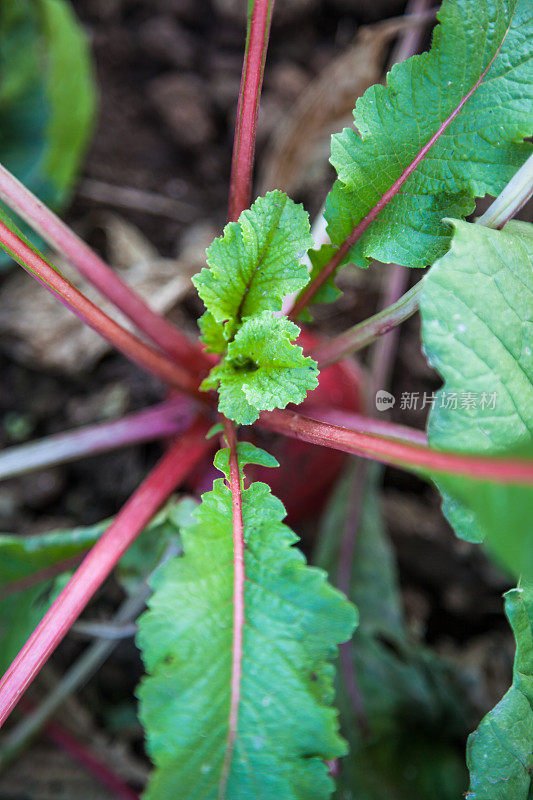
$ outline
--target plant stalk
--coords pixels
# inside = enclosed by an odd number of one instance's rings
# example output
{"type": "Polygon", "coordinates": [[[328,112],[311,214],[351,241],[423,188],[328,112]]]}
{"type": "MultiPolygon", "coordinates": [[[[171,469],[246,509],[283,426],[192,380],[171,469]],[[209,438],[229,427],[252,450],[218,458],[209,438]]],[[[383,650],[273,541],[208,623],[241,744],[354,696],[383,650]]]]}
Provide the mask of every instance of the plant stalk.
{"type": "Polygon", "coordinates": [[[225,798],[227,785],[237,734],[241,689],[243,650],[243,632],[245,621],[245,597],[244,529],[242,509],[241,477],[239,470],[235,426],[228,420],[224,418],[224,432],[230,450],[229,461],[229,484],[232,496],[233,514],[233,556],[234,574],[233,597],[233,627],[232,652],[231,694],[229,718],[224,760],[219,787],[219,798],[225,798]]]}
{"type": "Polygon", "coordinates": [[[91,425],[49,436],[39,440],[8,448],[0,452],[0,481],[33,471],[135,444],[175,435],[181,433],[192,421],[193,407],[181,398],[176,398],[112,421],[91,425]]]}
{"type": "Polygon", "coordinates": [[[205,439],[209,424],[199,416],[193,425],[178,442],[171,447],[117,515],[105,533],[91,550],[25,644],[0,681],[0,727],[6,719],[20,698],[124,553],[145,527],[155,513],[213,445],[205,439]]]}
{"type": "Polygon", "coordinates": [[[267,429],[293,437],[300,440],[365,457],[386,464],[422,473],[426,472],[459,475],[480,480],[509,484],[533,485],[533,461],[529,460],[467,455],[433,449],[427,446],[387,438],[373,434],[341,427],[321,422],[291,411],[278,410],[261,413],[260,424],[267,429]]]}
{"type": "Polygon", "coordinates": [[[0,164],[0,198],[34,229],[56,252],[60,254],[89,282],[105,297],[109,299],[144,334],[167,355],[193,370],[197,370],[205,355],[202,350],[191,342],[164,318],[152,310],[146,302],[130,287],[62,221],[4,167],[0,164]]]}
{"type": "Polygon", "coordinates": [[[324,368],[348,355],[366,347],[385,334],[392,330],[415,313],[419,306],[419,299],[422,288],[422,282],[419,282],[393,304],[330,340],[319,345],[310,352],[311,356],[317,360],[320,368],[324,368]]]}
{"type": "Polygon", "coordinates": [[[76,761],[104,787],[109,791],[119,800],[139,800],[139,796],[105,764],[98,758],[79,740],[59,725],[52,722],[47,725],[45,729],[46,736],[67,753],[76,761]]]}
{"type": "MultiPolygon", "coordinates": [[[[4,770],[30,743],[68,698],[85,684],[107,659],[120,641],[116,639],[100,639],[89,646],[67,671],[58,684],[39,705],[34,708],[4,737],[0,746],[0,773],[4,770]]],[[[142,611],[151,592],[147,582],[143,581],[136,593],[126,598],[111,621],[114,626],[123,626],[134,621],[142,611]]],[[[174,553],[167,553],[164,560],[174,553]]]]}
{"type": "Polygon", "coordinates": [[[255,0],[250,13],[238,104],[230,183],[228,219],[232,221],[237,220],[243,210],[251,205],[251,190],[258,111],[270,31],[274,0],[255,0]]]}
{"type": "Polygon", "coordinates": [[[132,361],[172,386],[192,396],[201,397],[198,387],[198,382],[195,377],[157,351],[153,349],[122,327],[103,312],[71,284],[42,257],[13,232],[0,220],[0,239],[8,251],[27,272],[52,293],[68,308],[72,311],[83,321],[132,361]]]}

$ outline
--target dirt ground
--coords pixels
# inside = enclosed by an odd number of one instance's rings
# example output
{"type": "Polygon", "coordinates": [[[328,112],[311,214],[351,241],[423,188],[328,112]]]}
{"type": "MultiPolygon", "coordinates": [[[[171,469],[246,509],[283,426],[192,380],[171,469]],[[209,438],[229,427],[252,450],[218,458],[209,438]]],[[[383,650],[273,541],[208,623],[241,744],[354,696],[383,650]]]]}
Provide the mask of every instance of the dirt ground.
{"type": "MultiPolygon", "coordinates": [[[[217,230],[224,224],[234,119],[241,70],[245,0],[77,0],[75,7],[92,41],[101,104],[93,142],[67,220],[88,234],[91,244],[106,251],[104,234],[94,218],[103,211],[112,212],[138,228],[164,258],[174,258],[204,226],[217,230]],[[127,201],[114,187],[130,187],[127,201]]],[[[386,518],[398,558],[405,608],[413,632],[442,651],[477,663],[489,701],[497,700],[508,682],[512,660],[511,640],[502,612],[501,595],[509,581],[485,560],[480,550],[456,540],[440,512],[438,494],[423,482],[395,470],[386,470],[383,500],[386,518]]],[[[117,355],[106,353],[83,371],[48,367],[19,356],[8,335],[0,343],[0,445],[5,446],[142,408],[164,397],[164,388],[117,355]]],[[[258,165],[272,152],[274,133],[309,86],[354,39],[359,27],[403,12],[405,3],[389,0],[278,0],[279,15],[272,32],[258,137],[258,165]]],[[[132,447],[0,484],[0,530],[24,533],[95,522],[116,512],[159,456],[160,448],[156,444],[132,447]]],[[[133,642],[124,642],[67,712],[78,717],[87,737],[107,728],[101,747],[105,750],[114,730],[121,729],[117,750],[126,775],[135,782],[145,769],[140,732],[127,701],[142,670],[133,642]]],[[[106,796],[51,746],[40,743],[18,770],[0,778],[0,796],[5,800],[44,800],[77,797],[81,800],[106,796]]],[[[337,306],[320,312],[316,328],[328,335],[373,314],[379,298],[383,268],[363,274],[348,270],[341,280],[344,296],[337,306]]],[[[440,383],[421,353],[417,318],[404,325],[392,378],[392,393],[436,391],[440,383]]],[[[333,176],[327,165],[327,142],[322,147],[322,167],[296,182],[295,195],[315,216],[333,176]]],[[[192,295],[184,293],[170,316],[191,331],[201,307],[192,295]]],[[[402,410],[398,401],[391,419],[422,429],[427,410],[402,410]]],[[[82,649],[81,641],[64,644],[54,662],[57,671],[82,649]]],[[[111,608],[120,590],[111,585],[98,603],[111,608]]],[[[305,525],[306,549],[312,545],[313,527],[305,525]]],[[[384,64],[393,42],[384,51],[384,64]]]]}

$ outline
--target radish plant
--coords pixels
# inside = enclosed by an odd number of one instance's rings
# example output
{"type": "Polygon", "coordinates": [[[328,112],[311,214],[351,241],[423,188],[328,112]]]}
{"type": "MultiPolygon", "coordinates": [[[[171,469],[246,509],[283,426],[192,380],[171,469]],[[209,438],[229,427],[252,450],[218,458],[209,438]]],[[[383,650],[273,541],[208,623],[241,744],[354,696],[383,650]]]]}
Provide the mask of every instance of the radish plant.
{"type": "MultiPolygon", "coordinates": [[[[125,330],[75,289],[2,213],[0,231],[1,245],[23,268],[130,359],[166,382],[173,398],[120,428],[80,432],[5,452],[0,458],[4,475],[134,441],[178,433],[156,467],[110,524],[76,537],[41,537],[38,558],[25,568],[27,553],[7,536],[0,544],[14,566],[3,577],[3,593],[10,599],[61,573],[95,543],[55,598],[12,662],[0,683],[0,719],[2,723],[112,569],[122,559],[155,514],[206,455],[220,445],[213,462],[221,474],[196,508],[175,518],[183,552],[166,560],[153,574],[148,609],[139,619],[138,643],[147,669],[137,693],[153,768],[145,798],[320,800],[330,796],[347,751],[334,706],[334,662],[337,646],[349,640],[357,623],[357,608],[298,552],[296,534],[284,523],[285,509],[266,483],[252,479],[256,468],[278,468],[278,460],[250,440],[246,425],[406,469],[438,484],[445,514],[459,537],[479,543],[520,582],[506,597],[506,609],[518,644],[512,688],[468,740],[469,800],[527,800],[532,791],[533,745],[533,319],[532,227],[511,220],[531,194],[533,182],[532,129],[532,56],[533,10],[526,0],[443,0],[430,50],[390,69],[385,86],[373,86],[355,103],[354,126],[332,137],[332,162],[339,176],[324,204],[329,242],[315,250],[307,212],[278,189],[250,202],[256,122],[273,2],[251,1],[235,137],[227,227],[207,250],[207,266],[192,280],[206,309],[199,321],[200,342],[193,342],[153,312],[95,254],[3,168],[0,173],[0,198],[132,320],[143,338],[125,330]],[[420,309],[424,351],[444,381],[429,414],[427,435],[318,402],[323,368],[362,348],[420,309]],[[345,263],[367,269],[371,259],[429,270],[402,300],[330,341],[309,343],[300,328],[317,302],[332,302],[339,294],[333,279],[345,263]],[[465,221],[483,195],[500,196],[481,219],[465,221]]],[[[0,617],[12,643],[18,636],[6,614],[0,617]]],[[[360,797],[358,779],[341,797],[360,797]]]]}

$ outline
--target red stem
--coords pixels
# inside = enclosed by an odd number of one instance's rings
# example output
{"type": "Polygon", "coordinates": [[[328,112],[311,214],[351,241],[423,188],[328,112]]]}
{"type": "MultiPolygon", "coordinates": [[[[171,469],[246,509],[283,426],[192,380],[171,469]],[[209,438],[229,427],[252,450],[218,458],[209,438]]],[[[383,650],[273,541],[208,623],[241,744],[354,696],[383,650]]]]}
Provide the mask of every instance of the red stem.
{"type": "Polygon", "coordinates": [[[52,722],[45,727],[45,732],[49,739],[68,753],[88,772],[95,777],[98,782],[120,800],[139,800],[139,796],[106,765],[102,762],[76,738],[56,723],[52,722]]]}
{"type": "Polygon", "coordinates": [[[74,268],[106,297],[154,343],[166,354],[194,371],[198,371],[198,367],[205,359],[205,355],[199,347],[191,342],[165,319],[152,310],[144,300],[132,289],[62,221],[0,164],[0,197],[15,211],[59,253],[63,255],[74,268]]]}
{"type": "Polygon", "coordinates": [[[295,305],[291,312],[291,318],[296,318],[312,299],[318,290],[340,265],[344,258],[352,247],[375,220],[383,209],[398,193],[409,177],[417,168],[436,142],[457,116],[470,98],[481,84],[489,71],[501,48],[508,32],[508,28],[500,44],[488,65],[474,85],[461,100],[456,107],[425,145],[420,150],[416,156],[378,201],[357,224],[350,235],[343,243],[335,254],[316,277],[306,288],[295,305]]]}
{"type": "Polygon", "coordinates": [[[46,288],[59,298],[64,305],[132,361],[160,378],[167,383],[193,396],[201,397],[196,379],[182,368],[146,344],[122,327],[103,312],[72,285],[45,260],[0,220],[0,240],[6,247],[10,253],[26,271],[46,288]]]}
{"type": "MultiPolygon", "coordinates": [[[[257,118],[274,0],[254,0],[248,23],[247,40],[242,72],[234,144],[228,208],[228,220],[236,221],[244,209],[250,207],[257,118]]],[[[230,471],[230,486],[233,503],[233,559],[234,567],[231,695],[225,755],[220,779],[218,796],[220,800],[226,797],[226,790],[232,762],[237,731],[241,688],[245,599],[244,531],[242,511],[241,481],[239,472],[235,426],[228,420],[224,418],[224,431],[230,451],[229,465],[230,471]]]]}
{"type": "Polygon", "coordinates": [[[127,415],[117,420],[87,426],[46,437],[42,439],[7,448],[0,453],[0,481],[41,468],[59,464],[134,444],[178,434],[191,424],[193,413],[193,406],[189,400],[184,398],[175,398],[147,409],[127,415]]]}
{"type": "Polygon", "coordinates": [[[242,673],[244,617],[245,599],[244,528],[242,510],[241,480],[238,462],[236,433],[234,425],[230,421],[224,420],[224,427],[225,435],[230,449],[229,464],[229,482],[233,503],[233,546],[234,552],[233,625],[231,692],[229,719],[225,755],[219,787],[219,798],[225,798],[227,783],[231,766],[237,732],[242,673]]]}
{"type": "Polygon", "coordinates": [[[209,425],[202,419],[198,417],[193,426],[165,455],[120,511],[111,525],[86,557],[21,650],[0,682],[0,727],[6,719],[22,695],[59,644],[75,621],[127,549],[145,527],[155,513],[213,445],[204,439],[209,425]]]}
{"type": "Polygon", "coordinates": [[[424,446],[428,443],[427,435],[423,432],[406,426],[393,423],[354,412],[336,408],[309,405],[301,409],[306,417],[335,425],[342,428],[346,428],[387,438],[424,446]]]}
{"type": "Polygon", "coordinates": [[[237,220],[243,210],[251,205],[251,191],[257,120],[273,8],[275,0],[255,0],[250,18],[240,88],[232,163],[229,198],[228,220],[237,220]]]}
{"type": "Polygon", "coordinates": [[[290,411],[273,411],[261,413],[260,424],[269,429],[305,441],[358,455],[387,464],[417,471],[431,472],[461,475],[471,478],[507,484],[533,485],[533,461],[526,460],[467,455],[435,450],[429,447],[390,439],[376,435],[348,429],[320,422],[290,411]]]}

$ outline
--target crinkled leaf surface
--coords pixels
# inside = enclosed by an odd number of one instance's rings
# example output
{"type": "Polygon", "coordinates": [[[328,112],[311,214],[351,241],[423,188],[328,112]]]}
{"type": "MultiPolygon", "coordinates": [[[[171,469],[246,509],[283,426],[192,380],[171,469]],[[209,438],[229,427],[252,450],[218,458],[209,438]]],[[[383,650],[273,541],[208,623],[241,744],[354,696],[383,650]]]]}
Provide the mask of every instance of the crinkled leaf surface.
{"type": "Polygon", "coordinates": [[[222,778],[227,754],[232,671],[234,571],[233,553],[232,495],[222,478],[204,495],[194,523],[182,531],[184,556],[169,562],[155,573],[149,610],[140,618],[138,640],[148,672],[139,689],[141,718],[147,731],[148,750],[156,766],[145,795],[148,800],[250,800],[317,800],[329,797],[334,787],[323,759],[333,759],[345,752],[345,744],[338,734],[332,684],[335,646],[350,636],[356,620],[355,611],[343,596],[326,583],[324,572],[306,566],[303,556],[293,547],[296,537],[282,522],[285,510],[264,483],[254,483],[242,493],[245,548],[244,622],[237,732],[230,754],[227,782],[222,778]]]}
{"type": "MultiPolygon", "coordinates": [[[[70,3],[65,0],[5,0],[0,7],[0,65],[2,76],[0,88],[0,112],[2,120],[0,135],[0,161],[47,204],[58,210],[65,204],[87,145],[95,109],[95,93],[90,54],[84,33],[76,21],[70,3]]],[[[24,231],[28,232],[27,227],[21,223],[24,231]]]]}
{"type": "Polygon", "coordinates": [[[364,267],[369,257],[413,267],[425,267],[448,250],[451,230],[442,223],[444,216],[463,217],[474,209],[473,197],[499,193],[531,152],[531,145],[521,141],[533,133],[532,97],[533,91],[533,5],[528,0],[445,0],[437,15],[441,24],[435,29],[431,50],[392,67],[385,86],[373,86],[357,101],[354,113],[355,129],[347,129],[332,138],[332,162],[340,177],[326,201],[326,215],[331,241],[338,246],[416,160],[425,146],[433,140],[430,149],[352,249],[351,260],[364,267]]]}
{"type": "Polygon", "coordinates": [[[309,279],[307,267],[299,261],[312,244],[309,229],[309,217],[301,205],[294,204],[283,192],[275,190],[256,200],[250,209],[243,211],[237,222],[231,222],[225,227],[223,235],[215,240],[207,251],[208,266],[192,279],[210,315],[202,324],[203,333],[208,337],[206,343],[215,352],[222,352],[221,341],[231,339],[243,320],[267,310],[280,311],[284,295],[300,291],[309,279]],[[220,328],[216,334],[216,323],[220,328]]]}
{"type": "Polygon", "coordinates": [[[241,424],[251,424],[257,419],[261,410],[271,410],[275,408],[283,408],[290,403],[300,404],[305,398],[307,393],[318,385],[318,371],[316,363],[312,358],[304,356],[301,347],[290,342],[299,335],[299,329],[295,324],[284,318],[274,318],[271,311],[265,311],[259,316],[248,318],[227,347],[227,353],[221,364],[213,369],[204,384],[204,388],[218,387],[220,397],[219,410],[227,417],[241,424]]]}
{"type": "Polygon", "coordinates": [[[516,640],[516,651],[512,686],[495,708],[486,715],[468,741],[467,759],[471,780],[467,800],[530,800],[532,795],[533,755],[533,588],[512,589],[505,597],[505,609],[516,640]]]}
{"type": "MultiPolygon", "coordinates": [[[[437,395],[429,417],[428,434],[431,445],[437,448],[470,453],[489,453],[533,457],[533,226],[520,222],[509,222],[501,232],[455,220],[451,250],[434,265],[425,277],[420,305],[424,348],[429,361],[444,378],[444,385],[437,395]]],[[[437,480],[444,497],[443,511],[459,536],[474,541],[486,540],[493,552],[518,575],[527,572],[533,576],[533,528],[531,521],[533,490],[527,487],[503,486],[447,476],[437,480]]]]}

